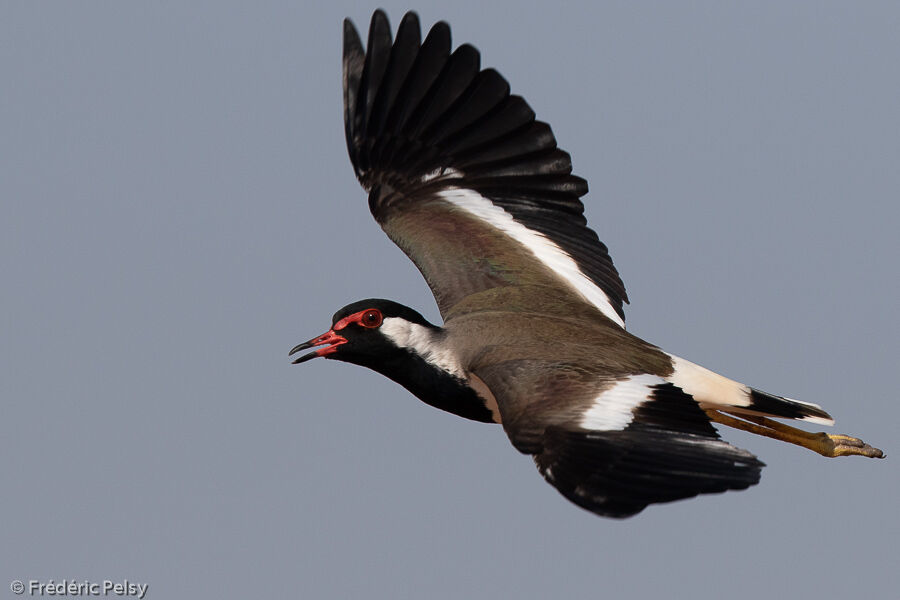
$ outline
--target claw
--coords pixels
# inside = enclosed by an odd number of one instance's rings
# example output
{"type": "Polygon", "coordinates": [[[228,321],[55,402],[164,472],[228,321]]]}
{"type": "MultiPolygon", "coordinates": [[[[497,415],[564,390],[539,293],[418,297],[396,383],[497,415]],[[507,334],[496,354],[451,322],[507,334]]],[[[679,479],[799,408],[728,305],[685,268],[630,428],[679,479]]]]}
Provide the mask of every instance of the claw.
{"type": "Polygon", "coordinates": [[[829,453],[818,452],[828,457],[859,455],[874,458],[885,458],[883,451],[868,444],[857,438],[838,434],[834,435],[830,434],[825,434],[830,444],[829,453]]]}

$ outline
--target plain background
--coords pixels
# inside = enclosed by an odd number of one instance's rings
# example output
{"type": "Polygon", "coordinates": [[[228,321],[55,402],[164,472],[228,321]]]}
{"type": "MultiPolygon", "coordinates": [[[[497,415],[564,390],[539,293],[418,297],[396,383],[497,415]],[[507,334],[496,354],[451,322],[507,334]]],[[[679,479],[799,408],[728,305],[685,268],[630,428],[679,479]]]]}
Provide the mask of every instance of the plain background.
{"type": "MultiPolygon", "coordinates": [[[[12,579],[149,582],[149,598],[804,598],[825,597],[896,598],[900,595],[898,437],[900,150],[900,7],[895,3],[615,3],[423,2],[415,5],[426,28],[440,18],[452,23],[455,44],[472,41],[552,128],[592,188],[586,200],[589,221],[608,245],[633,299],[626,312],[630,330],[669,350],[759,388],[821,404],[838,418],[835,431],[857,435],[887,450],[888,460],[826,459],[796,447],[727,430],[725,437],[767,461],[761,484],[751,490],[658,506],[624,522],[596,518],[565,501],[507,441],[501,429],[436,412],[372,371],[324,360],[291,367],[289,348],[328,329],[332,312],[359,297],[392,297],[439,321],[430,292],[412,265],[372,222],[344,149],[340,84],[340,20],[348,15],[364,30],[375,6],[358,3],[4,2],[0,11],[0,336],[1,598],[12,579]]],[[[409,6],[386,2],[393,27],[409,6]]]]}

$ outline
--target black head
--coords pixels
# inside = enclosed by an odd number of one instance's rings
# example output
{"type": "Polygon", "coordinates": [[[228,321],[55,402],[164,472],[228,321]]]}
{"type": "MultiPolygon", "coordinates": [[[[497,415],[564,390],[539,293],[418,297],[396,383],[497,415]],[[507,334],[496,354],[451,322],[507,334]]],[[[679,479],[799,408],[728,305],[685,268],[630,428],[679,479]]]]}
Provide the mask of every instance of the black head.
{"type": "Polygon", "coordinates": [[[345,306],[333,316],[331,329],[325,334],[292,348],[290,355],[309,348],[322,347],[292,361],[297,364],[320,356],[364,366],[382,374],[403,386],[426,403],[469,419],[485,422],[495,422],[493,413],[461,374],[458,366],[447,362],[445,352],[436,353],[442,358],[436,358],[434,350],[443,348],[445,331],[430,323],[416,311],[392,301],[380,299],[366,299],[345,306]]]}
{"type": "Polygon", "coordinates": [[[293,361],[295,365],[317,357],[323,357],[371,367],[376,363],[389,359],[391,355],[403,351],[380,330],[385,320],[399,318],[432,329],[439,329],[413,309],[392,301],[383,299],[365,299],[350,304],[337,311],[332,318],[332,326],[329,331],[315,338],[294,347],[288,355],[293,355],[299,351],[319,346],[324,346],[293,361]]]}

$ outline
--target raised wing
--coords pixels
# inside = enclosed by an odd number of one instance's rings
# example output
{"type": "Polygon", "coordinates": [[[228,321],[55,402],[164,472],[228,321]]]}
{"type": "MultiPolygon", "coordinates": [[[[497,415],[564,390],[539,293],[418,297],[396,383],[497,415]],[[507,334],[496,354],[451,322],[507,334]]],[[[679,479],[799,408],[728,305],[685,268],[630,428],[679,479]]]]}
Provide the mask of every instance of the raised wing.
{"type": "Polygon", "coordinates": [[[586,370],[563,364],[554,365],[552,369],[535,368],[526,361],[511,361],[476,369],[476,374],[496,396],[506,431],[519,451],[532,454],[540,472],[561,494],[579,506],[603,516],[623,518],[637,514],[649,504],[667,502],[704,494],[744,489],[758,482],[763,464],[750,453],[721,440],[695,399],[661,377],[644,374],[598,384],[586,370]]]}
{"type": "Polygon", "coordinates": [[[535,120],[534,112],[520,96],[510,95],[508,82],[493,69],[481,70],[478,50],[464,44],[451,53],[450,30],[445,22],[436,23],[422,43],[417,15],[406,13],[393,42],[387,17],[381,10],[374,12],[366,52],[350,20],[344,26],[344,99],[347,146],[357,176],[369,195],[370,211],[391,239],[413,260],[431,287],[445,321],[462,299],[502,286],[549,286],[563,288],[619,325],[624,326],[623,302],[628,302],[624,286],[603,243],[586,224],[580,199],[587,191],[587,182],[571,174],[571,157],[558,147],[549,125],[535,120]]]}

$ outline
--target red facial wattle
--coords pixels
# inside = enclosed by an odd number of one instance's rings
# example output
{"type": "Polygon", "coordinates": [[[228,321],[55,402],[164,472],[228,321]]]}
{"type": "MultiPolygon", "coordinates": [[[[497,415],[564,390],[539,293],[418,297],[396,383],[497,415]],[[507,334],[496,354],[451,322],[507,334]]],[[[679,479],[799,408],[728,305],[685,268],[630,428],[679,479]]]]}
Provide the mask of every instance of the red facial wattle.
{"type": "Polygon", "coordinates": [[[378,309],[370,308],[350,315],[336,322],[330,330],[324,334],[294,347],[289,353],[289,357],[301,350],[323,345],[327,346],[304,355],[293,361],[293,364],[298,364],[317,357],[325,357],[336,352],[339,346],[348,342],[346,338],[337,333],[353,323],[367,329],[373,329],[379,327],[383,321],[383,315],[378,309]]]}

